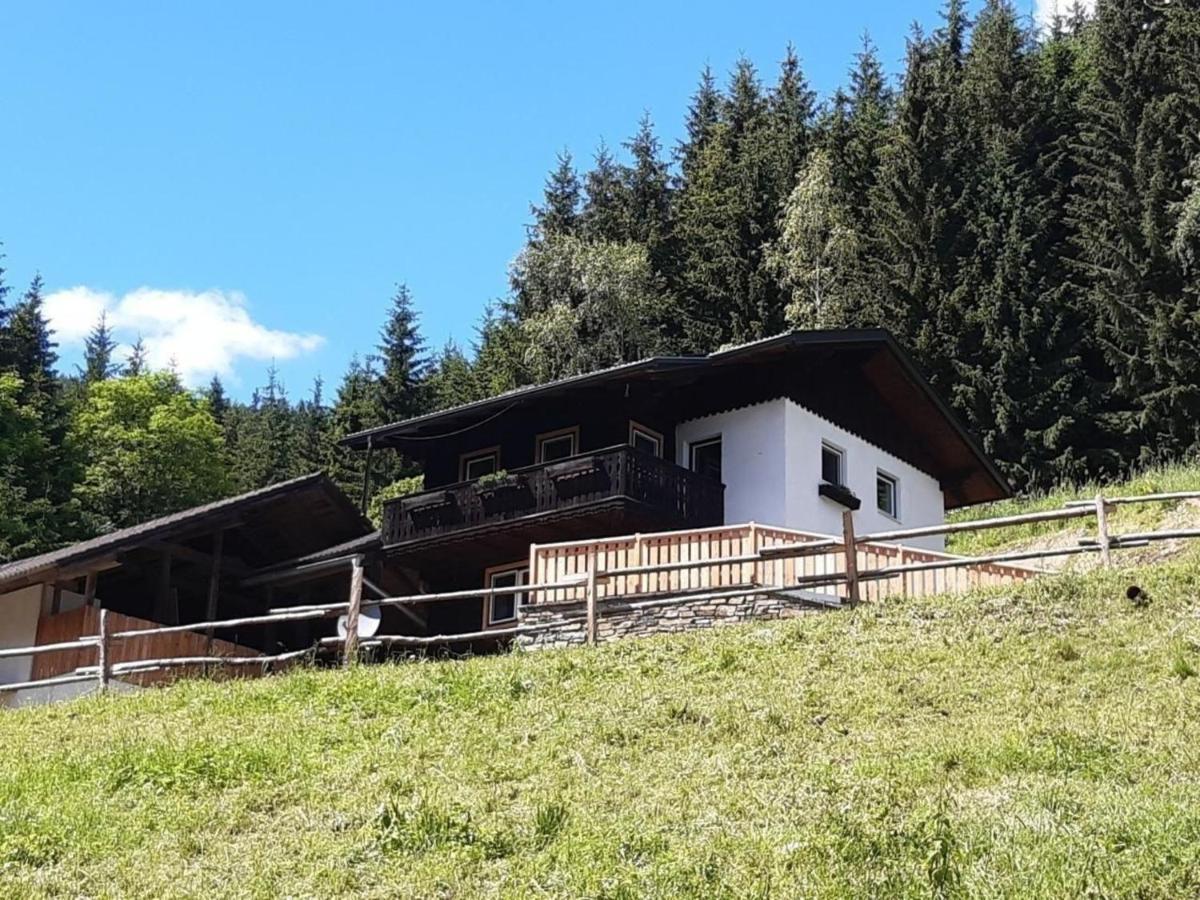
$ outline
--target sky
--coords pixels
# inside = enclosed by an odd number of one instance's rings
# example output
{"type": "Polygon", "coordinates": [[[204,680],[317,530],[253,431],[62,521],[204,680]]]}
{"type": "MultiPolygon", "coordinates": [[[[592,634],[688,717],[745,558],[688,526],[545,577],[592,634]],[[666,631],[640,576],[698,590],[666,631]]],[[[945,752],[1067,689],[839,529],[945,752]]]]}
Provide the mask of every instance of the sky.
{"type": "MultiPolygon", "coordinates": [[[[938,0],[830,2],[546,3],[252,2],[159,3],[38,1],[0,6],[0,233],[8,284],[20,290],[40,271],[65,371],[75,369],[84,337],[103,311],[124,348],[141,334],[153,365],[173,364],[192,386],[220,375],[232,395],[247,398],[273,363],[294,399],[321,376],[330,398],[352,355],[370,353],[397,282],[410,286],[431,350],[451,339],[469,347],[484,306],[507,290],[507,271],[557,153],[567,150],[585,167],[601,140],[617,149],[648,111],[668,149],[679,139],[688,100],[706,63],[723,78],[744,54],[770,84],[789,41],[797,48],[812,86],[825,98],[842,83],[866,30],[891,73],[899,73],[910,23],[936,28],[938,0]]],[[[1045,17],[1055,0],[1021,0],[1020,11],[1045,17]]]]}

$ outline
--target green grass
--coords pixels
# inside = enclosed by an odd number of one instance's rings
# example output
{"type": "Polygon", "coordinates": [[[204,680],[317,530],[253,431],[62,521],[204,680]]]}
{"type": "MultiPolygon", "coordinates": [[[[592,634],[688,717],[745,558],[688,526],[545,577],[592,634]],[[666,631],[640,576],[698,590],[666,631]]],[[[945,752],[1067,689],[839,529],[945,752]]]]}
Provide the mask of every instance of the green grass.
{"type": "Polygon", "coordinates": [[[1050,578],[1015,589],[939,599],[897,601],[792,620],[610,644],[599,648],[293,674],[255,681],[203,683],[0,714],[0,896],[230,897],[1180,897],[1200,894],[1200,565],[1194,556],[1146,570],[1050,578]],[[1124,591],[1135,580],[1153,599],[1145,609],[1131,606],[1124,591]]]}
{"type": "MultiPolygon", "coordinates": [[[[1049,492],[976,506],[954,512],[949,517],[950,521],[960,522],[1060,508],[1067,500],[1092,499],[1102,490],[1106,496],[1116,497],[1143,494],[1200,490],[1200,463],[1185,463],[1148,469],[1120,483],[1064,486],[1049,492]]],[[[1052,536],[1061,532],[1085,529],[1094,534],[1094,519],[1036,523],[948,536],[947,549],[952,552],[970,555],[1001,551],[1024,543],[1052,536]]],[[[1112,533],[1155,530],[1178,503],[1122,505],[1109,513],[1109,524],[1112,533]]]]}

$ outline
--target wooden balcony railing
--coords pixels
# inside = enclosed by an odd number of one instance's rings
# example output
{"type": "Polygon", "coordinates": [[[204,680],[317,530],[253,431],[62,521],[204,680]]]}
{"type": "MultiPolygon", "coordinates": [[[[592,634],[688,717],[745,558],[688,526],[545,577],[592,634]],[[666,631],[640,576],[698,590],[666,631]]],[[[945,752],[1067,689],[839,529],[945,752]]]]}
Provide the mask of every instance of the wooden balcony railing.
{"type": "Polygon", "coordinates": [[[622,499],[647,506],[683,527],[719,524],[723,518],[723,484],[626,445],[588,452],[559,461],[509,471],[502,481],[464,482],[390,501],[384,505],[382,539],[385,546],[442,535],[466,529],[622,499]]]}

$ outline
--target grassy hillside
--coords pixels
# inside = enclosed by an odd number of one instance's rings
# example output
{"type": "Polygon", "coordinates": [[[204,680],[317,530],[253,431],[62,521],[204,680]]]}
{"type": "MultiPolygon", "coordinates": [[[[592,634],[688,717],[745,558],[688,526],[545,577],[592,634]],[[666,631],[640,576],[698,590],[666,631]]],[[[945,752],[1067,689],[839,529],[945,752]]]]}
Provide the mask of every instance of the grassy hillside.
{"type": "Polygon", "coordinates": [[[254,896],[497,897],[1195,896],[1200,889],[1200,563],[1194,555],[1142,572],[1058,576],[1019,589],[938,600],[909,600],[804,618],[568,651],[294,674],[244,683],[204,684],[0,714],[0,896],[254,896]],[[1154,599],[1144,610],[1129,605],[1124,590],[1134,577],[1154,599]]]}
{"type": "MultiPolygon", "coordinates": [[[[951,515],[951,521],[966,521],[1059,508],[1068,500],[1094,499],[1099,490],[1112,497],[1200,490],[1200,462],[1149,469],[1121,483],[1101,485],[1095,484],[1065,487],[1031,497],[1024,497],[963,509],[951,515]]],[[[947,540],[947,550],[972,555],[1019,548],[1040,543],[1053,543],[1056,537],[1072,544],[1077,536],[1095,536],[1094,518],[1080,521],[1047,522],[954,535],[947,540]]],[[[1151,530],[1168,527],[1200,527],[1200,502],[1122,505],[1109,513],[1109,526],[1113,533],[1151,530]]]]}

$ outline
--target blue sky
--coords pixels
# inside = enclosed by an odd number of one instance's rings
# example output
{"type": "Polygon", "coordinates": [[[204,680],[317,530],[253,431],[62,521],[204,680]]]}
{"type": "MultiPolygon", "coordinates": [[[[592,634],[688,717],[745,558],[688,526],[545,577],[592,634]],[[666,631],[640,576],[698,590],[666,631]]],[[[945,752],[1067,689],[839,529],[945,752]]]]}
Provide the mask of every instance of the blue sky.
{"type": "Polygon", "coordinates": [[[828,2],[507,4],[51,2],[7,3],[0,15],[0,105],[6,126],[0,146],[0,232],[10,284],[21,288],[38,269],[44,276],[66,366],[77,360],[79,339],[105,307],[124,342],[143,332],[159,361],[171,356],[194,384],[219,371],[235,395],[247,396],[273,358],[294,397],[320,372],[331,394],[353,352],[369,352],[396,281],[408,282],[432,347],[451,337],[468,344],[483,305],[506,291],[506,271],[556,153],[566,148],[584,165],[601,138],[615,148],[633,131],[643,110],[650,111],[665,146],[673,146],[700,69],[708,62],[722,78],[743,53],[771,80],[788,41],[795,43],[811,83],[824,97],[842,82],[863,31],[868,29],[890,71],[898,71],[910,22],[937,26],[937,0],[828,2]]]}

